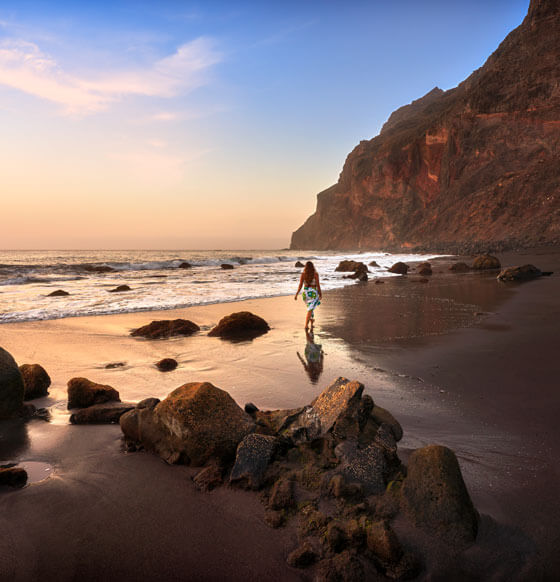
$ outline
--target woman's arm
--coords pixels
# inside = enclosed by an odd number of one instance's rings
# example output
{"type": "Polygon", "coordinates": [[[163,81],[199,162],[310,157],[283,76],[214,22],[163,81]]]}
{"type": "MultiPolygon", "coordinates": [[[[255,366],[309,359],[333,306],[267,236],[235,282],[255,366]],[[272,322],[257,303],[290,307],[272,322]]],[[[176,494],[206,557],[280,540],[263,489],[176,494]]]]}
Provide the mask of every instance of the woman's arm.
{"type": "Polygon", "coordinates": [[[315,278],[316,276],[316,282],[318,294],[320,299],[322,298],[322,293],[319,281],[319,275],[316,271],[315,278]]]}
{"type": "Polygon", "coordinates": [[[297,291],[295,295],[294,300],[297,300],[297,297],[303,285],[303,272],[300,277],[299,285],[297,291]]]}

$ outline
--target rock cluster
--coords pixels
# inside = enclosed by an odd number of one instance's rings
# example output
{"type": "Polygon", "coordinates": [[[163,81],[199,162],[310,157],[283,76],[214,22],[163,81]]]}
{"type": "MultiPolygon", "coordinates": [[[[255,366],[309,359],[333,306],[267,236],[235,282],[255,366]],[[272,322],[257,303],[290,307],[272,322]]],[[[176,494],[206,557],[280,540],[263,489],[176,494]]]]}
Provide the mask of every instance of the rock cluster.
{"type": "Polygon", "coordinates": [[[170,463],[186,463],[204,467],[192,478],[199,489],[208,490],[225,482],[233,486],[260,491],[265,508],[265,521],[272,527],[280,527],[289,521],[297,525],[298,538],[286,561],[293,567],[304,568],[314,565],[316,580],[364,580],[368,571],[398,579],[415,577],[421,569],[421,551],[411,544],[410,528],[431,536],[451,553],[460,551],[476,539],[478,517],[465,487],[455,455],[446,447],[430,446],[413,452],[407,471],[397,455],[397,443],[402,437],[402,427],[389,412],[375,405],[361,383],[340,378],[329,386],[309,405],[295,409],[260,411],[252,404],[243,411],[226,392],[208,383],[185,384],[162,400],[144,401],[121,417],[120,423],[129,450],[145,449],[153,451],[170,463]],[[401,541],[399,532],[403,522],[408,529],[406,544],[401,541]]]}

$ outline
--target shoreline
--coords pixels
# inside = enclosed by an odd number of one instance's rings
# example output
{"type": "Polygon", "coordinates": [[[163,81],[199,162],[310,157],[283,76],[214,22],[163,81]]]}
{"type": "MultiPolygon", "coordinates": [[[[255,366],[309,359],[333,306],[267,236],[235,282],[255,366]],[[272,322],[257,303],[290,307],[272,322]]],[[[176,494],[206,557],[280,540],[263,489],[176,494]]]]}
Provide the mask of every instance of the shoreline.
{"type": "MultiPolygon", "coordinates": [[[[53,477],[0,497],[0,504],[15,503],[9,515],[26,520],[25,500],[34,499],[46,525],[56,518],[42,503],[62,488],[85,501],[89,485],[107,489],[108,503],[126,503],[123,489],[110,478],[111,471],[136,491],[135,481],[144,481],[157,474],[179,495],[180,486],[175,481],[180,472],[145,454],[124,455],[120,450],[120,429],[114,426],[75,427],[68,425],[68,414],[64,408],[66,381],[78,375],[118,388],[122,400],[136,401],[149,396],[165,397],[170,391],[188,381],[207,380],[228,391],[241,406],[250,400],[261,408],[290,408],[308,403],[338,375],[361,381],[377,403],[391,411],[403,426],[405,435],[398,452],[404,462],[412,449],[434,441],[456,450],[473,501],[483,516],[482,541],[486,544],[496,522],[502,543],[526,548],[514,565],[523,574],[531,570],[540,574],[538,557],[552,573],[559,563],[552,549],[560,538],[554,492],[560,484],[555,463],[559,458],[560,441],[554,421],[554,351],[551,341],[558,304],[560,253],[549,250],[535,264],[543,269],[556,271],[554,276],[512,287],[496,283],[495,276],[435,274],[428,285],[416,285],[411,278],[388,278],[383,285],[357,284],[326,292],[319,311],[316,338],[326,352],[321,376],[313,382],[296,355],[305,352],[304,307],[289,296],[248,300],[237,304],[225,303],[179,309],[6,324],[0,325],[0,344],[21,363],[41,363],[52,377],[51,396],[33,403],[54,407],[53,424],[32,421],[11,444],[12,460],[42,461],[55,465],[53,477]],[[264,317],[272,327],[269,333],[253,341],[234,344],[204,335],[223,315],[246,309],[264,317]],[[150,341],[128,337],[129,330],[157,318],[160,313],[167,319],[183,316],[196,322],[203,329],[197,336],[150,341]],[[542,394],[527,407],[526,379],[538,363],[542,394]],[[153,366],[162,357],[176,357],[179,369],[163,374],[153,366]],[[528,417],[541,414],[541,440],[528,437],[539,425],[528,417]],[[503,374],[506,380],[500,392],[490,390],[503,374]],[[125,360],[125,367],[107,370],[105,364],[125,360]],[[537,543],[537,550],[526,550],[530,539],[537,543]],[[527,374],[519,378],[525,362],[528,366],[527,374]]],[[[283,580],[302,573],[284,566],[281,558],[292,549],[291,532],[259,529],[260,534],[276,540],[278,547],[267,549],[283,580]]],[[[227,507],[240,493],[229,489],[207,498],[188,486],[187,490],[212,513],[212,500],[221,495],[227,507]]],[[[267,558],[256,556],[252,572],[263,574],[267,558]]],[[[252,518],[259,519],[259,503],[256,497],[249,503],[252,518]]],[[[55,551],[61,562],[79,548],[55,551]]],[[[139,496],[153,503],[158,492],[151,489],[139,496]]],[[[214,544],[207,542],[206,558],[213,556],[214,544]]],[[[36,560],[43,561],[42,550],[34,548],[36,560]]],[[[215,524],[217,537],[227,535],[215,524]]],[[[173,565],[187,564],[177,557],[173,565]]],[[[86,551],[97,556],[94,546],[86,551]]]]}

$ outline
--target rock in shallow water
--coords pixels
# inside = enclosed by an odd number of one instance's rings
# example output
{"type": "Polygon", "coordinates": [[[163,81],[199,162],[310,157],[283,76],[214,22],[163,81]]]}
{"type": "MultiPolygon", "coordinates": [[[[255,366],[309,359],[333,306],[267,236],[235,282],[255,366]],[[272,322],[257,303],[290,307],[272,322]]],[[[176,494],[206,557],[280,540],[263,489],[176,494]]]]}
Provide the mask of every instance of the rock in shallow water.
{"type": "Polygon", "coordinates": [[[507,268],[501,271],[497,277],[498,281],[520,281],[533,279],[542,276],[542,271],[533,265],[529,264],[521,266],[507,268]]]}
{"type": "Polygon", "coordinates": [[[24,364],[19,367],[24,383],[24,399],[29,400],[48,395],[48,388],[51,384],[51,380],[48,374],[44,368],[38,364],[24,364]]]}
{"type": "Polygon", "coordinates": [[[389,270],[389,272],[397,274],[406,275],[408,271],[409,267],[405,263],[401,262],[398,262],[391,266],[389,270]]]}
{"type": "Polygon", "coordinates": [[[490,255],[480,255],[475,258],[471,269],[478,270],[489,270],[500,269],[501,265],[497,257],[490,255]]]}
{"type": "Polygon", "coordinates": [[[160,371],[164,372],[171,371],[177,368],[178,364],[176,360],[172,358],[165,358],[156,363],[156,366],[160,371]]]}
{"type": "Polygon", "coordinates": [[[121,416],[125,413],[135,408],[135,404],[131,403],[111,402],[101,404],[97,404],[81,409],[70,416],[70,424],[105,424],[118,423],[121,416]]]}
{"type": "Polygon", "coordinates": [[[68,395],[68,409],[77,408],[85,408],[97,404],[113,401],[120,402],[119,392],[109,385],[104,385],[93,382],[85,378],[77,377],[68,381],[67,389],[68,395]]]}

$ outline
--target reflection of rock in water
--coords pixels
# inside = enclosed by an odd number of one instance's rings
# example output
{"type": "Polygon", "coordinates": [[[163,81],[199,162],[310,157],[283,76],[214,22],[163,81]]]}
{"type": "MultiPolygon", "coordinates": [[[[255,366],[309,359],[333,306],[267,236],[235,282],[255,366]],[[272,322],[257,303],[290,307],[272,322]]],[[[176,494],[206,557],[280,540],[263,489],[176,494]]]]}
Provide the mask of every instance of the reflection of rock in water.
{"type": "Polygon", "coordinates": [[[0,422],[0,460],[8,460],[16,457],[26,450],[30,444],[26,423],[21,419],[13,419],[0,422]]]}
{"type": "Polygon", "coordinates": [[[315,344],[313,332],[306,330],[306,336],[307,342],[304,352],[305,360],[298,351],[297,353],[298,357],[302,363],[312,383],[317,383],[323,371],[324,357],[324,353],[321,344],[315,344]]]}

